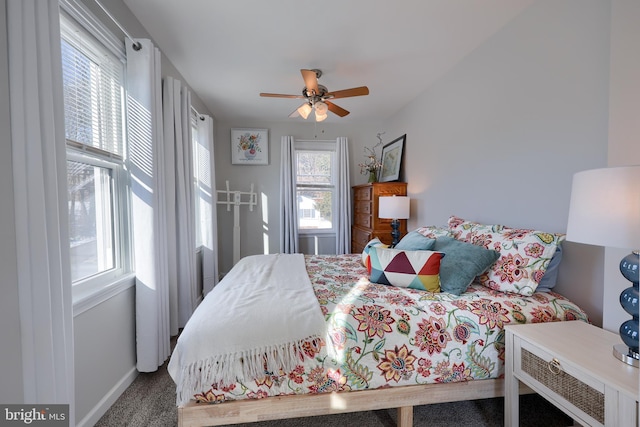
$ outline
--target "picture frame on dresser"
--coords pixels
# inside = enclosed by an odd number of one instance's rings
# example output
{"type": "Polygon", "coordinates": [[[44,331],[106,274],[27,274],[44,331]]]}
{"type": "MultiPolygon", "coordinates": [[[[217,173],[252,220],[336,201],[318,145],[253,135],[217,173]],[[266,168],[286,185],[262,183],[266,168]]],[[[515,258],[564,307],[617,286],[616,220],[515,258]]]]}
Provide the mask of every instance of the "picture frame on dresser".
{"type": "Polygon", "coordinates": [[[399,181],[401,177],[402,160],[404,147],[406,138],[406,133],[400,137],[383,146],[381,160],[382,165],[379,178],[377,179],[381,182],[399,181]]]}

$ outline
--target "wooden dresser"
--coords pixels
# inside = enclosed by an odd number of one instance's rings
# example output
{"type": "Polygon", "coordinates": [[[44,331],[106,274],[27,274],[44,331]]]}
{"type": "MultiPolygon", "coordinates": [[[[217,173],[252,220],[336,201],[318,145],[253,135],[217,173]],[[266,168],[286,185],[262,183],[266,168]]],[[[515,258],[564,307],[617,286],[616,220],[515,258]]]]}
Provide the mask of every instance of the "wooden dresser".
{"type": "MultiPolygon", "coordinates": [[[[392,240],[391,233],[391,219],[378,219],[378,198],[381,196],[389,196],[394,195],[403,196],[407,196],[407,183],[397,182],[377,182],[353,186],[354,208],[354,218],[351,233],[351,253],[361,253],[368,242],[376,236],[385,244],[391,244],[392,240]]],[[[405,236],[407,229],[407,220],[400,220],[400,226],[401,236],[405,236]]]]}

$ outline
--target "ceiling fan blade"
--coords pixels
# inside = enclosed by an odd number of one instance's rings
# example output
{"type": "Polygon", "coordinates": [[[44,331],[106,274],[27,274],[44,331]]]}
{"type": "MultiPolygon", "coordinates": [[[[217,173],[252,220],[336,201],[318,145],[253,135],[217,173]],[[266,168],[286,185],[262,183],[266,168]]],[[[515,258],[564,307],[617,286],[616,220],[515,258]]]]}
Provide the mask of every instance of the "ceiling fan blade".
{"type": "Polygon", "coordinates": [[[343,117],[349,114],[350,112],[334,104],[329,101],[323,101],[327,104],[329,111],[330,111],[337,115],[341,117],[343,117]]]}
{"type": "Polygon", "coordinates": [[[332,99],[359,96],[368,95],[369,91],[368,87],[364,86],[332,92],[327,93],[326,96],[332,99]]]}
{"type": "Polygon", "coordinates": [[[268,93],[260,93],[260,96],[263,97],[269,97],[288,98],[302,99],[305,98],[301,95],[280,94],[268,93]]]}
{"type": "Polygon", "coordinates": [[[301,73],[303,77],[305,84],[306,89],[310,91],[313,90],[317,95],[319,92],[316,71],[312,70],[301,69],[301,73]]]}

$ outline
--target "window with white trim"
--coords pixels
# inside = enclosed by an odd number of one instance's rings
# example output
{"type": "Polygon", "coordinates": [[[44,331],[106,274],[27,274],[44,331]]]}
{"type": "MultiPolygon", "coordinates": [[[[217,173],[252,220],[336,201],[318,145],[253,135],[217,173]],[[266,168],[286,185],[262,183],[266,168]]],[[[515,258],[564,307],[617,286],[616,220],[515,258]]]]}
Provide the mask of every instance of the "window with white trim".
{"type": "Polygon", "coordinates": [[[112,47],[119,44],[115,36],[102,40],[94,25],[60,12],[65,128],[65,134],[67,146],[67,177],[71,274],[75,299],[80,294],[84,295],[107,286],[130,271],[129,251],[128,202],[128,175],[124,164],[125,150],[124,125],[124,45],[120,51],[112,47]]]}
{"type": "Polygon", "coordinates": [[[193,173],[194,203],[196,242],[196,249],[203,245],[202,236],[202,210],[206,206],[202,206],[200,197],[201,189],[201,177],[205,177],[204,179],[209,179],[208,168],[208,158],[205,158],[205,154],[200,145],[200,139],[198,121],[201,117],[196,110],[192,107],[190,113],[191,139],[193,158],[192,157],[193,173]]]}
{"type": "Polygon", "coordinates": [[[335,142],[331,141],[316,142],[312,141],[295,141],[296,192],[298,216],[298,232],[303,233],[335,232],[334,212],[336,212],[336,198],[335,194],[336,182],[336,152],[335,142]]]}

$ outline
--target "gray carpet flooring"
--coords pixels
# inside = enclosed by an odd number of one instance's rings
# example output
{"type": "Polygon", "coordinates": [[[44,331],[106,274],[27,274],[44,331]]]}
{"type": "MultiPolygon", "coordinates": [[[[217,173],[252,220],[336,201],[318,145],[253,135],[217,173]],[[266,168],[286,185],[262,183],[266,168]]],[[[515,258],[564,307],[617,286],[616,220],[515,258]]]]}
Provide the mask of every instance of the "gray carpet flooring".
{"type": "MultiPolygon", "coordinates": [[[[98,422],[97,427],[125,426],[132,427],[177,427],[177,413],[175,403],[175,386],[167,372],[165,363],[156,373],[141,373],[98,422]]],[[[504,419],[503,412],[504,402],[502,398],[487,399],[420,406],[414,408],[414,427],[430,426],[493,427],[502,426],[504,419]]],[[[241,427],[335,427],[355,426],[362,427],[395,427],[396,411],[392,409],[356,413],[331,415],[235,425],[241,427]]],[[[572,420],[542,398],[537,395],[520,396],[520,426],[525,427],[557,427],[572,426],[572,420]]]]}

